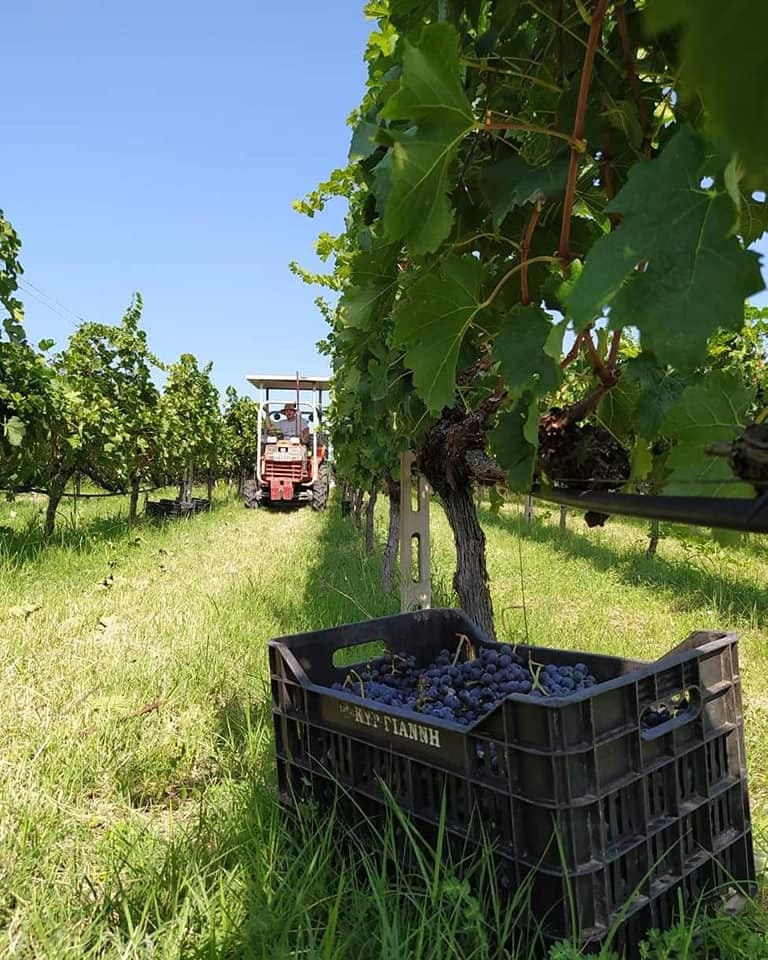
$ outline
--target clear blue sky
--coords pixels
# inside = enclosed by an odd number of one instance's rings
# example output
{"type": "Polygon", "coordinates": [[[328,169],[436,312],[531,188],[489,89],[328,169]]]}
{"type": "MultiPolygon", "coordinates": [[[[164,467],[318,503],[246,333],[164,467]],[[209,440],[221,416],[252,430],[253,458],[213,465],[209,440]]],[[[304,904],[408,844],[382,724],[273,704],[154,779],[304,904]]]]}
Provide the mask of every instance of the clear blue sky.
{"type": "Polygon", "coordinates": [[[295,0],[291,3],[262,0],[226,0],[217,4],[192,0],[135,0],[130,4],[100,0],[18,0],[3,9],[3,70],[5,85],[0,158],[0,206],[21,235],[25,281],[55,300],[53,311],[38,300],[51,301],[28,287],[23,291],[29,336],[35,339],[50,336],[63,344],[78,317],[116,323],[135,289],[143,293],[150,343],[165,361],[186,350],[214,363],[214,381],[249,390],[243,375],[254,371],[323,373],[328,364],[314,349],[326,328],[313,303],[315,294],[288,271],[289,260],[314,265],[313,240],[321,228],[334,232],[342,226],[343,206],[329,207],[321,219],[309,220],[292,211],[291,201],[309,191],[335,167],[345,164],[350,132],[344,122],[361,97],[365,75],[363,53],[370,25],[362,16],[362,0],[295,0]]]}
{"type": "Polygon", "coordinates": [[[22,237],[28,333],[35,339],[50,336],[63,343],[79,317],[116,323],[134,290],[142,291],[151,345],[168,362],[186,350],[214,363],[214,381],[249,390],[243,379],[248,372],[326,373],[327,363],[314,349],[326,328],[313,303],[315,294],[288,271],[289,260],[314,264],[313,241],[320,229],[339,230],[344,210],[338,203],[313,222],[292,211],[291,200],[311,190],[333,167],[345,164],[350,132],[344,120],[360,100],[365,74],[362,56],[369,26],[362,15],[362,0],[226,0],[216,5],[198,0],[135,0],[130,4],[99,0],[15,0],[3,9],[5,96],[0,157],[0,204],[22,237]]]}

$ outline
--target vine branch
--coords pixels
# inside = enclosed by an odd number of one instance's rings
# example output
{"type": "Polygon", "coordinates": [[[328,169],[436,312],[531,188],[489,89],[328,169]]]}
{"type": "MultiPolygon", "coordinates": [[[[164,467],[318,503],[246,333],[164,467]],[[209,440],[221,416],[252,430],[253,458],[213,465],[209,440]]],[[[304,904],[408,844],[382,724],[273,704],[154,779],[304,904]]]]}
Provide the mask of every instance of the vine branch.
{"type": "Polygon", "coordinates": [[[558,86],[562,88],[564,83],[564,35],[562,23],[564,11],[563,8],[563,0],[558,0],[558,8],[557,13],[558,25],[556,29],[557,44],[556,65],[556,71],[555,75],[558,86]]]}
{"type": "Polygon", "coordinates": [[[638,116],[643,134],[641,149],[646,158],[650,156],[651,138],[652,134],[648,109],[642,95],[639,79],[636,72],[634,50],[630,41],[625,11],[625,0],[617,0],[615,7],[615,13],[620,37],[625,68],[632,93],[634,97],[638,112],[638,116]]]}
{"type": "MultiPolygon", "coordinates": [[[[605,190],[606,196],[609,202],[614,198],[615,192],[613,173],[613,166],[610,148],[610,137],[607,132],[602,143],[601,153],[602,153],[600,166],[602,183],[605,190]]],[[[610,212],[608,216],[612,231],[617,226],[620,221],[620,216],[614,212],[610,212]]]]}
{"type": "Polygon", "coordinates": [[[535,205],[525,231],[521,246],[521,258],[523,262],[521,273],[521,303],[526,306],[530,304],[530,299],[528,283],[528,260],[533,234],[543,208],[543,202],[537,201],[535,205]]]}
{"type": "Polygon", "coordinates": [[[598,352],[589,330],[587,330],[583,338],[583,342],[588,356],[595,374],[606,388],[614,386],[616,382],[616,376],[606,366],[598,352]]]}
{"type": "Polygon", "coordinates": [[[577,335],[571,348],[568,353],[561,362],[561,369],[566,369],[577,357],[579,353],[584,332],[583,331],[577,335]]]}
{"type": "MultiPolygon", "coordinates": [[[[591,22],[580,83],[572,137],[573,142],[583,143],[583,138],[587,103],[596,54],[601,34],[602,21],[610,0],[598,0],[591,22]]],[[[581,153],[574,148],[572,144],[564,201],[559,248],[558,252],[566,277],[570,274],[570,240],[571,220],[581,153]]]]}
{"type": "Polygon", "coordinates": [[[613,334],[606,365],[609,372],[615,376],[617,362],[621,339],[621,330],[615,330],[613,334]]]}
{"type": "Polygon", "coordinates": [[[594,412],[603,396],[609,391],[610,387],[604,383],[600,383],[586,396],[565,409],[556,422],[557,427],[565,427],[579,422],[594,412]]]}

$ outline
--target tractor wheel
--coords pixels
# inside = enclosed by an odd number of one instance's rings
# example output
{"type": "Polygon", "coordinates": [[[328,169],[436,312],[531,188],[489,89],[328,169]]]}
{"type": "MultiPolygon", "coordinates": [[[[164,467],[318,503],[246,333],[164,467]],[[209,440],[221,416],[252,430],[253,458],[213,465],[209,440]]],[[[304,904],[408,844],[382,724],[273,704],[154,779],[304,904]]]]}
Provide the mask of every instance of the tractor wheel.
{"type": "Polygon", "coordinates": [[[313,487],[313,493],[312,506],[314,510],[321,511],[326,509],[328,500],[329,486],[327,467],[325,463],[321,463],[318,468],[318,475],[313,487]]]}
{"type": "Polygon", "coordinates": [[[245,508],[258,508],[260,500],[257,495],[260,491],[258,482],[254,479],[248,479],[243,483],[242,492],[245,508]]]}

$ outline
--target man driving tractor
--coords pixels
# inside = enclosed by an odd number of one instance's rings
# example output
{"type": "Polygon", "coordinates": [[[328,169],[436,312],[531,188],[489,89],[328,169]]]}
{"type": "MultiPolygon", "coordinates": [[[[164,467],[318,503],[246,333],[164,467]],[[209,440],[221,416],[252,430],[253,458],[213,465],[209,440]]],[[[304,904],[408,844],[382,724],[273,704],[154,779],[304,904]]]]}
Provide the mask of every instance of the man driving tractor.
{"type": "Polygon", "coordinates": [[[307,422],[303,416],[297,416],[296,404],[292,402],[286,402],[281,413],[283,419],[276,425],[268,415],[266,421],[268,433],[280,434],[284,438],[299,436],[303,444],[309,443],[309,428],[307,422]]]}

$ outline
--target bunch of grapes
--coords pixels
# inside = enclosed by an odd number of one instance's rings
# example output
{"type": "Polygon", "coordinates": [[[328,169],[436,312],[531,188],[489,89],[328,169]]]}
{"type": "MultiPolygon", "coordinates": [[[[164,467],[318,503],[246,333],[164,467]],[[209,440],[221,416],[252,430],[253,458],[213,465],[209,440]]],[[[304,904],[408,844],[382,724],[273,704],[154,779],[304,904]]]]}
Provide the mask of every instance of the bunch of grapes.
{"type": "Polygon", "coordinates": [[[645,711],[641,717],[641,726],[645,729],[654,728],[678,716],[686,714],[690,708],[690,703],[687,697],[683,696],[681,699],[666,704],[662,703],[654,706],[645,711]]]}
{"type": "Polygon", "coordinates": [[[462,640],[458,652],[452,655],[449,650],[443,649],[431,665],[418,668],[414,656],[389,654],[368,664],[360,672],[350,671],[344,683],[335,683],[333,687],[379,703],[404,708],[426,717],[453,721],[466,726],[488,714],[510,694],[523,694],[535,697],[568,697],[597,683],[585,664],[570,666],[545,665],[523,660],[510,645],[500,643],[484,646],[476,656],[468,641],[462,640]]]}

